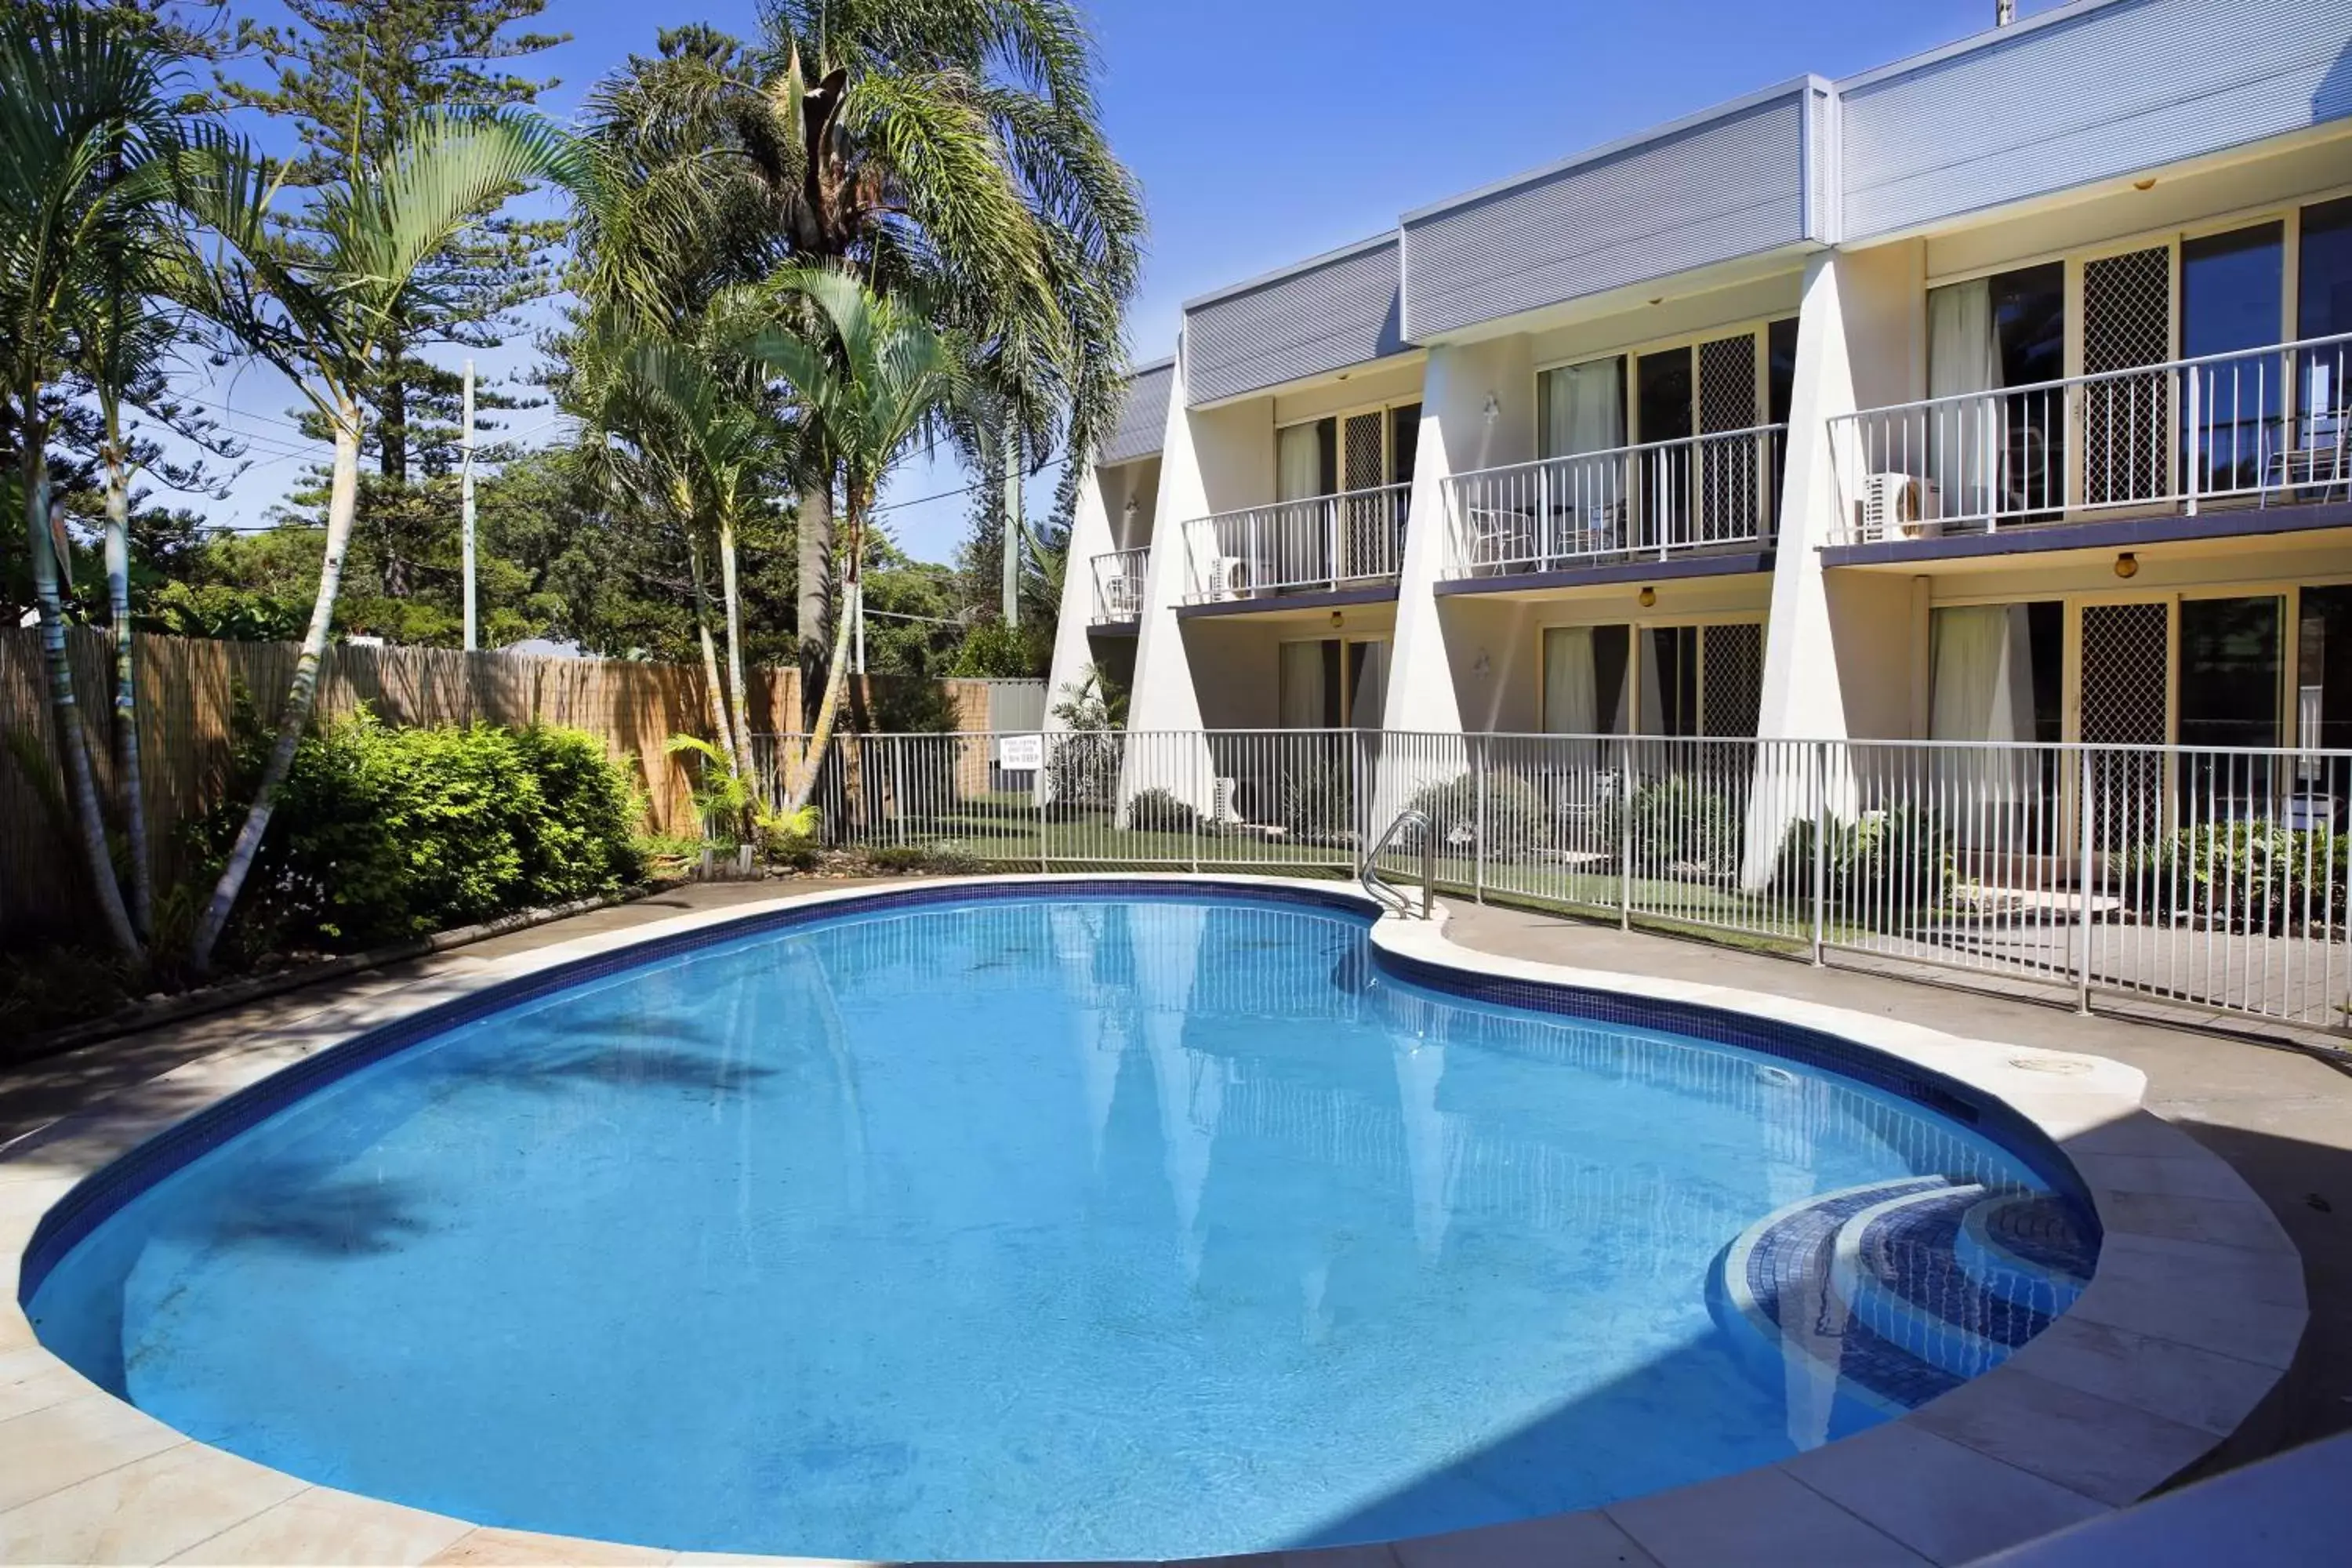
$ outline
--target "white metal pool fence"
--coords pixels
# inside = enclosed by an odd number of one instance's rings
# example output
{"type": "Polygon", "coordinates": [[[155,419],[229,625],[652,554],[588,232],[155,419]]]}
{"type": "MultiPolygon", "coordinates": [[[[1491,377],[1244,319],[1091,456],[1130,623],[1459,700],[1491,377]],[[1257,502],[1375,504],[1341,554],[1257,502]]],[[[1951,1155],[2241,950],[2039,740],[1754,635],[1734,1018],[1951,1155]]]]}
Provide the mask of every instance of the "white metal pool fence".
{"type": "MultiPolygon", "coordinates": [[[[837,738],[817,793],[825,843],[1040,870],[1192,869],[1349,876],[1383,827],[1409,808],[1429,818],[1442,890],[1701,931],[1803,957],[1859,953],[2072,989],[2077,999],[2131,994],[2343,1030],[2352,1019],[2352,905],[2347,883],[2352,752],[2036,744],[1316,731],[848,735],[837,738]]],[[[1379,868],[1401,883],[1419,877],[1425,844],[1416,833],[1398,840],[1379,868]]],[[[773,801],[796,738],[762,738],[762,787],[773,801]]]]}

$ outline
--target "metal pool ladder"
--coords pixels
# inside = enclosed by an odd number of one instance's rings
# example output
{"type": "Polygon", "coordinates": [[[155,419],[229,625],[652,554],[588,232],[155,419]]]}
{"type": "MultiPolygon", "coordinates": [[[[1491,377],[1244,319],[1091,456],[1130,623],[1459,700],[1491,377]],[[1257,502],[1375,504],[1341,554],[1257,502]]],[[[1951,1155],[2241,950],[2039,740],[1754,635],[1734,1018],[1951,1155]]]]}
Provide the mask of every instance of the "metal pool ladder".
{"type": "Polygon", "coordinates": [[[1381,877],[1377,862],[1405,826],[1417,826],[1422,831],[1421,897],[1419,918],[1429,919],[1433,904],[1436,835],[1430,816],[1417,808],[1407,808],[1391,820],[1359,867],[1359,881],[1368,894],[1391,912],[1409,918],[1414,912],[1410,900],[1381,877]]]}

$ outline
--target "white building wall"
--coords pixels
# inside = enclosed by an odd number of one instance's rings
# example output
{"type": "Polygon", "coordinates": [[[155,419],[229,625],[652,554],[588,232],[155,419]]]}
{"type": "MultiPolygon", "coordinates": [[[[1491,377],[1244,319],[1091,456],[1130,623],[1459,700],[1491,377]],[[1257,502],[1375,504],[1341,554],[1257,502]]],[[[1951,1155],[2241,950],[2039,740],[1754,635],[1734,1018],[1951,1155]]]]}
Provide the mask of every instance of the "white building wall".
{"type": "Polygon", "coordinates": [[[1465,717],[1445,628],[1433,588],[1450,570],[1444,481],[1452,474],[1526,459],[1534,454],[1533,374],[1527,337],[1518,335],[1471,345],[1438,347],[1431,352],[1423,388],[1421,428],[1400,584],[1384,728],[1461,733],[1465,717]]]}
{"type": "Polygon", "coordinates": [[[1105,470],[1091,469],[1077,486],[1064,570],[1064,579],[1046,689],[1046,730],[1055,731],[1067,727],[1052,710],[1075,694],[1093,659],[1087,631],[1094,617],[1094,556],[1117,549],[1105,495],[1105,470]]]}

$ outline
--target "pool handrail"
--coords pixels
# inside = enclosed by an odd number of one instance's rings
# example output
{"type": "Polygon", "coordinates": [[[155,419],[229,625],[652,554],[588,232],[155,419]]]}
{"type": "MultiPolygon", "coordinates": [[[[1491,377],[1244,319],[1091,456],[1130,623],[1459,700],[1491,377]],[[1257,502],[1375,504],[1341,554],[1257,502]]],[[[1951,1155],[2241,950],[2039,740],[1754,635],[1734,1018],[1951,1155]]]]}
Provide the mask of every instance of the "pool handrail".
{"type": "Polygon", "coordinates": [[[1421,902],[1420,918],[1427,920],[1433,908],[1433,888],[1435,877],[1435,831],[1427,812],[1411,806],[1400,812],[1380,836],[1360,866],[1358,880],[1367,893],[1385,908],[1401,916],[1412,915],[1411,901],[1381,876],[1377,861],[1405,826],[1418,826],[1422,830],[1421,902]]]}

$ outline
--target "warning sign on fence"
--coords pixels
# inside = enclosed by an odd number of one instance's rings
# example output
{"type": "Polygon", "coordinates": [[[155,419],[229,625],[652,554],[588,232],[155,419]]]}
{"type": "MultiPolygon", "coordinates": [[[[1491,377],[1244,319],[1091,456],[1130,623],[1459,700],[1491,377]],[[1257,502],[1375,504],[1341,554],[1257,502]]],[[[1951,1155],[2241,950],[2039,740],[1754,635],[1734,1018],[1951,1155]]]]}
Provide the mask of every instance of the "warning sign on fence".
{"type": "Polygon", "coordinates": [[[1044,759],[1044,742],[1042,733],[1000,736],[998,766],[1005,772],[1034,772],[1042,769],[1044,759]]]}

